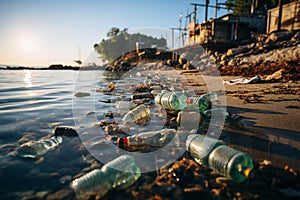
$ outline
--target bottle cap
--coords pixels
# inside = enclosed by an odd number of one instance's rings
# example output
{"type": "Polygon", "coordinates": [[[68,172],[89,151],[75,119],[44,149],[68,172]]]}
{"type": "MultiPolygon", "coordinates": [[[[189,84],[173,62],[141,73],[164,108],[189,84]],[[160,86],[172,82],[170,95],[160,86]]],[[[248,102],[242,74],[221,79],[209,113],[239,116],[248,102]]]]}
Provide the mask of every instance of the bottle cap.
{"type": "Polygon", "coordinates": [[[191,98],[187,98],[186,102],[189,104],[192,104],[193,103],[193,99],[191,98]]]}
{"type": "Polygon", "coordinates": [[[126,149],[126,148],[128,145],[128,138],[124,137],[126,138],[118,138],[117,143],[120,148],[125,149],[126,149]]]}
{"type": "Polygon", "coordinates": [[[244,176],[248,178],[252,176],[251,175],[252,169],[250,168],[246,168],[244,171],[244,176]]]}

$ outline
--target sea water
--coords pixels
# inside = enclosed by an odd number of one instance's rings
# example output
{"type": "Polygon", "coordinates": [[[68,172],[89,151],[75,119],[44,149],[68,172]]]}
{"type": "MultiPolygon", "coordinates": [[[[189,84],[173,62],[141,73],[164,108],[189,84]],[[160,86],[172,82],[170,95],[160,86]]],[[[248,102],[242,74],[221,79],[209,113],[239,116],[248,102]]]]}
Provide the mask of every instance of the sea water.
{"type": "MultiPolygon", "coordinates": [[[[93,157],[88,150],[94,150],[96,145],[102,145],[102,149],[95,152],[99,155],[104,155],[108,153],[108,159],[111,148],[106,148],[106,144],[99,142],[100,136],[89,139],[83,147],[82,137],[71,137],[65,138],[59,147],[36,159],[25,159],[9,156],[18,146],[31,140],[38,140],[45,137],[51,137],[56,126],[76,126],[76,123],[82,122],[77,118],[86,116],[87,126],[93,127],[96,122],[104,119],[104,114],[112,109],[119,97],[128,98],[133,94],[123,88],[134,86],[134,81],[140,81],[132,77],[128,82],[121,79],[118,75],[110,73],[106,74],[101,71],[45,70],[0,70],[0,195],[1,199],[20,199],[26,197],[46,196],[63,189],[70,189],[70,184],[73,178],[90,166],[93,157]],[[94,91],[100,91],[113,81],[116,86],[116,91],[109,94],[94,91]],[[87,97],[75,98],[75,102],[84,99],[83,103],[74,105],[74,93],[79,91],[89,93],[87,97]],[[86,79],[83,85],[78,85],[78,76],[87,77],[96,77],[96,79],[86,79]],[[86,108],[86,104],[93,103],[86,108]],[[91,123],[89,119],[95,120],[91,123]]],[[[236,126],[225,125],[221,137],[226,143],[246,152],[256,161],[265,159],[280,167],[285,163],[297,169],[299,158],[299,151],[286,145],[284,146],[254,137],[245,130],[236,126]],[[285,152],[290,152],[286,156],[285,152]]],[[[95,134],[98,134],[98,129],[94,128],[95,134]]],[[[141,78],[142,83],[145,78],[141,78]]]]}

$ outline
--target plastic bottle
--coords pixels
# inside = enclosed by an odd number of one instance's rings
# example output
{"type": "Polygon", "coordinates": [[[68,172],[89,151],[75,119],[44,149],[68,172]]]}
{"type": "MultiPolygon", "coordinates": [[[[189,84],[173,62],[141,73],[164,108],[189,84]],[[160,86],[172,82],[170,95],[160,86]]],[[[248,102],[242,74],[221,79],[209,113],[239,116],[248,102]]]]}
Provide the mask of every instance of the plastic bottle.
{"type": "Polygon", "coordinates": [[[127,111],[132,109],[138,105],[131,101],[117,101],[116,104],[116,108],[119,110],[123,110],[127,111]]]}
{"type": "Polygon", "coordinates": [[[189,135],[186,144],[186,148],[195,159],[198,162],[203,165],[212,169],[219,174],[230,179],[235,182],[242,182],[246,180],[253,168],[253,162],[251,158],[247,154],[235,149],[228,146],[218,140],[200,135],[189,135]]]}
{"type": "Polygon", "coordinates": [[[63,140],[60,136],[56,137],[55,136],[44,140],[34,141],[30,141],[23,144],[16,150],[16,155],[20,157],[27,158],[35,158],[38,156],[42,155],[51,150],[57,147],[63,140]]]}
{"type": "Polygon", "coordinates": [[[134,183],[140,177],[141,173],[140,169],[135,160],[133,156],[127,155],[122,155],[104,165],[101,169],[96,169],[80,177],[73,180],[71,184],[71,188],[75,191],[77,198],[83,199],[86,194],[96,194],[98,198],[105,196],[108,191],[112,189],[122,189],[128,187],[134,183]],[[122,171],[116,170],[118,169],[122,169],[122,171]]]}
{"type": "Polygon", "coordinates": [[[161,94],[157,95],[155,99],[155,103],[160,105],[164,108],[170,110],[180,110],[184,109],[187,105],[187,98],[185,94],[181,92],[162,92],[161,94]]]}
{"type": "Polygon", "coordinates": [[[206,109],[207,110],[211,108],[211,102],[217,99],[218,92],[212,92],[211,93],[207,93],[198,97],[189,97],[187,100],[187,107],[194,110],[198,110],[202,115],[206,109]]]}
{"type": "Polygon", "coordinates": [[[117,142],[118,142],[119,147],[128,150],[136,151],[137,150],[145,150],[159,148],[164,146],[168,144],[176,135],[176,130],[174,129],[162,129],[164,130],[145,132],[141,133],[127,137],[123,138],[119,138],[117,142]]]}
{"type": "Polygon", "coordinates": [[[123,119],[124,124],[133,123],[138,124],[142,124],[148,122],[150,118],[150,110],[146,105],[142,104],[143,105],[140,105],[126,113],[123,119]]]}

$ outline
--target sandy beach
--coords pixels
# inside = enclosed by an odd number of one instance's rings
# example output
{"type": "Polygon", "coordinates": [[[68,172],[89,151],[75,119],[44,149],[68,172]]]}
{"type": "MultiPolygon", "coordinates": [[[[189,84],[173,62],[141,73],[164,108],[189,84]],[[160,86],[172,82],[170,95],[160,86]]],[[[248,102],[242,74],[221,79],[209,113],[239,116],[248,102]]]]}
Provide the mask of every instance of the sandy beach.
{"type": "MultiPolygon", "coordinates": [[[[229,112],[236,115],[240,116],[239,120],[241,121],[247,131],[245,131],[244,140],[248,137],[264,140],[266,144],[270,146],[274,144],[278,145],[282,145],[291,149],[297,149],[296,152],[300,150],[300,139],[299,135],[300,127],[299,123],[300,115],[299,111],[300,107],[299,97],[300,91],[300,85],[298,81],[294,82],[293,81],[287,82],[278,81],[269,83],[264,82],[258,83],[241,84],[231,85],[225,83],[224,87],[226,94],[226,105],[229,112]]],[[[204,82],[201,73],[188,73],[183,71],[183,74],[191,85],[194,85],[195,91],[207,91],[207,87],[206,84],[211,84],[204,82]]],[[[258,156],[257,159],[266,159],[270,158],[270,153],[272,153],[271,147],[265,148],[268,152],[263,153],[255,152],[255,144],[250,141],[245,145],[251,148],[254,157],[258,156]],[[267,156],[265,158],[261,155],[267,156]]],[[[239,76],[221,76],[224,81],[234,80],[243,77],[239,76]]],[[[300,169],[299,158],[298,156],[298,162],[291,160],[289,164],[298,170],[300,169]]],[[[280,162],[281,158],[272,158],[279,161],[279,162],[274,163],[277,167],[283,167],[284,163],[280,162]]],[[[215,82],[215,79],[220,79],[217,77],[210,77],[211,82],[215,82]]],[[[243,149],[243,144],[236,144],[243,149]]],[[[287,154],[287,160],[289,160],[288,152],[287,154]]],[[[243,139],[242,135],[238,136],[243,139]]],[[[289,157],[293,157],[292,153],[289,157]]]]}

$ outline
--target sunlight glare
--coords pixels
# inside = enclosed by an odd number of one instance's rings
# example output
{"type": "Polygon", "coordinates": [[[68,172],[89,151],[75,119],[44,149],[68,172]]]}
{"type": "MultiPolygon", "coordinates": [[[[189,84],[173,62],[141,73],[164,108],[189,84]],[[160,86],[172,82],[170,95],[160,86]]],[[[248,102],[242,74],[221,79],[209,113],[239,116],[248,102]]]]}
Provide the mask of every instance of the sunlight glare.
{"type": "Polygon", "coordinates": [[[22,52],[27,53],[31,53],[35,50],[36,46],[36,44],[33,37],[32,36],[24,35],[19,38],[19,42],[18,43],[20,50],[22,50],[22,52]]]}

